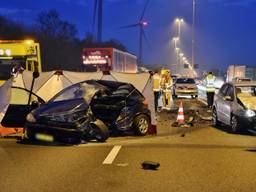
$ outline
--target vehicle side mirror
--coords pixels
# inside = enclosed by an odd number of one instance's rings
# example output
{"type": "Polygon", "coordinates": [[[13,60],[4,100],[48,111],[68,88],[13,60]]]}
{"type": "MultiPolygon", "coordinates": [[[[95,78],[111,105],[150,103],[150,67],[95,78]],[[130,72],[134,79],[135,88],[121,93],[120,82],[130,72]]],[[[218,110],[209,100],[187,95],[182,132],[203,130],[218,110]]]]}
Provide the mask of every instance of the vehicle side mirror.
{"type": "Polygon", "coordinates": [[[230,96],[225,96],[224,99],[226,101],[233,101],[232,97],[230,96]]]}
{"type": "Polygon", "coordinates": [[[40,75],[38,71],[34,71],[33,74],[33,78],[35,79],[39,77],[40,75]]]}

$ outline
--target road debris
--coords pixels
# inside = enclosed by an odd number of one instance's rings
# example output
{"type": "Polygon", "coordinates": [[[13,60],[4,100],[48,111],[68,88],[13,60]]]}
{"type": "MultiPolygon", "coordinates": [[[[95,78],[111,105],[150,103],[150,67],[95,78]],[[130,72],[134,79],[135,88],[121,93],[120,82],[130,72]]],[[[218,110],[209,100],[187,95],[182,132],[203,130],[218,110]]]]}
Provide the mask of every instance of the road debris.
{"type": "Polygon", "coordinates": [[[157,170],[157,169],[160,165],[160,163],[149,161],[144,161],[142,164],[142,168],[148,170],[157,170]]]}

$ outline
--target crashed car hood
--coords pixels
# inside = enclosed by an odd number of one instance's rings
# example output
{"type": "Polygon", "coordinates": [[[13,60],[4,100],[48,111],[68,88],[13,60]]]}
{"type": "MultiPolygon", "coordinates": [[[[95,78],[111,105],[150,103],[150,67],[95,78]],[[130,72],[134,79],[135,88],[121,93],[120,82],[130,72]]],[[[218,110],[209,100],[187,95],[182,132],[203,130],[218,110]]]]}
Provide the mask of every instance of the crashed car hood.
{"type": "Polygon", "coordinates": [[[49,102],[45,104],[33,111],[33,114],[37,116],[38,115],[42,116],[46,115],[50,115],[62,113],[66,113],[74,111],[78,111],[87,110],[89,106],[83,99],[75,99],[73,100],[69,100],[53,102],[49,102]]]}
{"type": "Polygon", "coordinates": [[[239,93],[237,96],[237,97],[247,109],[256,110],[256,97],[251,95],[252,94],[246,93],[239,93]]]}

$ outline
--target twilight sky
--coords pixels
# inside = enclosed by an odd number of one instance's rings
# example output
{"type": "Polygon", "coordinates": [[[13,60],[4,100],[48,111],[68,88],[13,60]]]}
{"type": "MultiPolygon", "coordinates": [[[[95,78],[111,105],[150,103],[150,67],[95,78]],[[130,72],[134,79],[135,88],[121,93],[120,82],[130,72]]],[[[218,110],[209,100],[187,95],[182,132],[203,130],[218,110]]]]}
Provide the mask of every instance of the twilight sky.
{"type": "MultiPolygon", "coordinates": [[[[208,66],[211,68],[225,68],[229,64],[243,64],[256,65],[256,59],[255,55],[256,45],[256,0],[197,0],[196,17],[196,62],[202,66],[208,66]]],[[[174,49],[171,43],[171,38],[177,35],[177,27],[173,22],[176,17],[183,17],[187,23],[182,27],[181,40],[181,47],[187,57],[191,60],[192,6],[192,0],[151,0],[145,15],[145,20],[149,21],[149,26],[145,29],[149,40],[149,45],[144,40],[144,63],[155,64],[168,64],[175,63],[174,49]]],[[[20,22],[27,23],[28,25],[33,24],[34,20],[39,12],[51,9],[56,9],[62,18],[76,25],[79,32],[79,36],[83,37],[86,32],[92,32],[93,0],[11,0],[5,1],[1,0],[0,14],[5,15],[14,20],[20,22]]],[[[120,41],[134,54],[138,54],[138,42],[139,32],[137,28],[127,29],[118,29],[122,26],[136,23],[140,16],[146,0],[104,0],[103,40],[114,38],[120,41]]]]}

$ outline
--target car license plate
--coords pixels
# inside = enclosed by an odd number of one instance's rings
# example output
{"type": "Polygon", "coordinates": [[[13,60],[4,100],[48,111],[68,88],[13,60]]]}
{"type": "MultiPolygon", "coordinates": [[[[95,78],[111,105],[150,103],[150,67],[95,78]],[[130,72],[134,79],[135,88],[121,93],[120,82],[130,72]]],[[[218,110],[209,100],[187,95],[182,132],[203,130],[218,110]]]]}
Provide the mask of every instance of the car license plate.
{"type": "Polygon", "coordinates": [[[43,141],[52,142],[54,141],[54,137],[52,135],[42,134],[39,133],[35,135],[36,139],[39,140],[43,141]]]}

